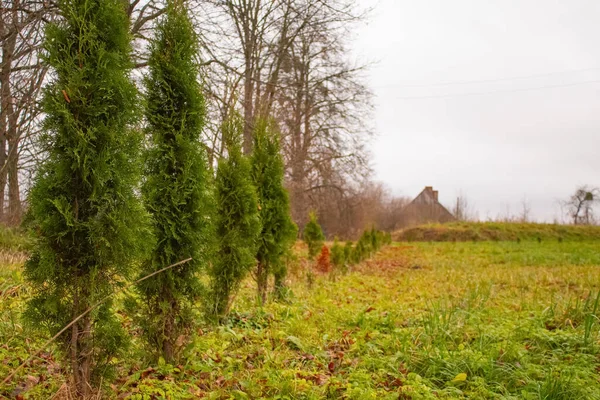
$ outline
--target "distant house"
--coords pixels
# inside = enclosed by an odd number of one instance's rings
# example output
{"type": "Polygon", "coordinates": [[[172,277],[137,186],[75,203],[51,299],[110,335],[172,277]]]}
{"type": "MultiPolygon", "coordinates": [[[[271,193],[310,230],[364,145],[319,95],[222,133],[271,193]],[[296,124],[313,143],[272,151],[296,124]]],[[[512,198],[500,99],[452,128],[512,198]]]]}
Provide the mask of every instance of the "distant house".
{"type": "Polygon", "coordinates": [[[438,196],[438,191],[434,190],[432,186],[427,186],[419,195],[403,208],[399,215],[397,228],[404,228],[429,223],[442,223],[454,221],[455,217],[443,205],[439,203],[438,196]]]}

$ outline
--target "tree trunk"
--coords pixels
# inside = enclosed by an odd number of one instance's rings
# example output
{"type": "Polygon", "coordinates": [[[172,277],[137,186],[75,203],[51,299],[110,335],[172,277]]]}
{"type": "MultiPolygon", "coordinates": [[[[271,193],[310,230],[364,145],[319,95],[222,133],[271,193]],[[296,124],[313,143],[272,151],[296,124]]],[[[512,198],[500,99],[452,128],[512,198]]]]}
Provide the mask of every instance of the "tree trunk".
{"type": "Polygon", "coordinates": [[[308,220],[309,205],[306,197],[306,145],[308,143],[305,131],[303,135],[303,108],[306,96],[304,83],[305,79],[305,74],[303,65],[298,65],[298,87],[295,94],[294,105],[293,125],[291,126],[292,138],[291,171],[291,190],[292,216],[298,227],[300,233],[308,220]]]}
{"type": "MultiPolygon", "coordinates": [[[[91,335],[92,320],[90,315],[88,314],[72,326],[71,331],[71,335],[70,352],[73,384],[78,397],[87,398],[91,395],[91,369],[93,353],[91,335]]],[[[86,297],[80,293],[76,293],[73,302],[73,312],[72,319],[76,318],[86,310],[81,304],[80,297],[86,297]]]]}
{"type": "MultiPolygon", "coordinates": [[[[22,210],[22,206],[20,198],[20,192],[18,170],[18,136],[16,130],[16,120],[14,125],[12,125],[7,136],[8,146],[8,156],[4,165],[8,176],[8,189],[9,193],[8,198],[8,223],[11,225],[17,225],[21,223],[22,210]]],[[[4,182],[6,182],[6,175],[4,176],[4,182]]]]}
{"type": "Polygon", "coordinates": [[[14,109],[10,81],[14,51],[16,43],[17,34],[11,34],[2,42],[2,60],[0,72],[0,221],[5,222],[5,194],[7,178],[7,162],[6,145],[8,135],[14,121],[14,109]]]}
{"type": "Polygon", "coordinates": [[[164,339],[163,337],[162,349],[163,357],[166,363],[172,363],[174,359],[175,348],[174,343],[173,336],[175,333],[175,324],[173,308],[173,304],[171,304],[169,308],[171,312],[166,316],[165,320],[164,339]]]}
{"type": "Polygon", "coordinates": [[[268,275],[268,264],[264,262],[260,261],[257,268],[257,278],[258,298],[261,305],[266,304],[267,297],[268,275]]]}
{"type": "MultiPolygon", "coordinates": [[[[73,384],[77,392],[79,392],[80,384],[81,380],[78,359],[78,349],[79,327],[77,322],[71,328],[71,336],[70,351],[72,375],[73,379],[73,384]]],[[[74,319],[78,316],[76,315],[78,308],[78,297],[75,293],[72,319],[74,319]]]]}
{"type": "Polygon", "coordinates": [[[252,144],[253,118],[253,83],[252,70],[248,65],[245,72],[244,93],[244,125],[243,150],[244,154],[249,155],[252,150],[252,144]]]}
{"type": "Polygon", "coordinates": [[[91,377],[93,361],[92,333],[91,335],[92,327],[92,317],[88,314],[83,319],[82,323],[84,330],[80,333],[81,337],[80,342],[81,345],[79,358],[81,363],[81,383],[82,387],[80,391],[85,399],[86,398],[90,397],[92,393],[91,377]]]}
{"type": "MultiPolygon", "coordinates": [[[[175,344],[178,332],[177,331],[175,316],[178,314],[177,309],[177,303],[173,297],[169,290],[164,290],[161,301],[167,301],[169,305],[166,312],[163,316],[165,322],[164,325],[164,329],[162,333],[162,355],[166,363],[171,364],[175,357],[175,344]]],[[[165,313],[165,310],[160,312],[165,313]]]]}

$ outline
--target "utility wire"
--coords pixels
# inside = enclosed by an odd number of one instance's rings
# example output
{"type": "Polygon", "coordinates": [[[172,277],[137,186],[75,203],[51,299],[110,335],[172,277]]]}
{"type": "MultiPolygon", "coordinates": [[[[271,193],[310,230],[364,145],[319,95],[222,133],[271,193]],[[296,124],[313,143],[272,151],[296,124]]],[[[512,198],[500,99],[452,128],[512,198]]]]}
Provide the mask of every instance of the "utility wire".
{"type": "Polygon", "coordinates": [[[592,68],[588,68],[576,70],[571,70],[529,75],[525,76],[508,77],[504,78],[487,79],[483,80],[461,81],[441,82],[425,84],[394,84],[390,86],[398,87],[436,87],[443,86],[464,85],[484,83],[504,82],[506,81],[521,80],[539,78],[560,75],[571,73],[578,73],[596,71],[600,70],[600,67],[596,67],[592,68]]]}
{"type": "Polygon", "coordinates": [[[587,84],[600,83],[600,80],[591,80],[589,81],[576,82],[567,84],[548,85],[536,87],[532,87],[519,89],[478,92],[434,95],[418,96],[410,96],[394,97],[398,100],[409,100],[428,99],[449,98],[460,97],[481,96],[493,94],[524,92],[550,89],[568,87],[587,84]]]}

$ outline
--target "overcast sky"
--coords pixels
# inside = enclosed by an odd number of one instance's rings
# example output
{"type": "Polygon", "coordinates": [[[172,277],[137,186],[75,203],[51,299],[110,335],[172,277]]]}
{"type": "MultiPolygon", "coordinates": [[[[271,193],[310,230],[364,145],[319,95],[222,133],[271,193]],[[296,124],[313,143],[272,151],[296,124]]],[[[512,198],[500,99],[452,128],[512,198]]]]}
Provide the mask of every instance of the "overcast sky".
{"type": "Polygon", "coordinates": [[[569,196],[579,184],[600,185],[600,5],[599,0],[359,0],[366,6],[375,6],[369,23],[358,30],[354,49],[360,60],[377,62],[370,69],[367,80],[375,95],[375,130],[377,134],[372,146],[376,178],[386,183],[396,194],[414,197],[425,185],[440,190],[440,201],[450,206],[461,191],[477,209],[481,220],[508,213],[518,214],[522,198],[528,198],[535,219],[550,221],[560,213],[556,200],[569,196]]]}

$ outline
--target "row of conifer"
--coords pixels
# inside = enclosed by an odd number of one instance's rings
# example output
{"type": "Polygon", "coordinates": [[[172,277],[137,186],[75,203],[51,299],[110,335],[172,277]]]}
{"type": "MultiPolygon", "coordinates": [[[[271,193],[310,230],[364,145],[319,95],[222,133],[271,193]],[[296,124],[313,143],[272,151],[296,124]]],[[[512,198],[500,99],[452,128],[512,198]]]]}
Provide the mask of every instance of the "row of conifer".
{"type": "Polygon", "coordinates": [[[73,383],[79,396],[87,396],[114,359],[126,346],[128,337],[112,307],[112,295],[127,282],[137,281],[136,290],[129,293],[126,310],[139,327],[151,353],[170,362],[176,359],[194,325],[196,305],[203,304],[206,314],[217,320],[226,315],[238,286],[251,269],[255,267],[260,301],[266,301],[268,276],[273,273],[281,283],[286,270],[281,258],[296,238],[296,228],[290,217],[288,196],[283,186],[284,166],[279,150],[278,134],[268,119],[254,121],[252,154],[243,154],[241,146],[243,121],[232,109],[222,125],[223,156],[214,171],[208,159],[201,137],[206,117],[198,61],[198,42],[184,0],[169,0],[165,12],[156,28],[145,79],[145,96],[141,96],[131,78],[132,64],[128,19],[123,0],[62,0],[57,3],[62,17],[48,27],[45,44],[46,60],[53,78],[46,88],[42,107],[46,116],[42,146],[48,155],[31,190],[29,220],[36,240],[32,255],[25,267],[25,275],[34,291],[25,315],[30,324],[54,336],[71,323],[70,328],[58,337],[73,375],[73,383]]]}
{"type": "Polygon", "coordinates": [[[319,224],[315,213],[311,212],[309,216],[309,220],[304,229],[303,233],[303,237],[308,249],[308,257],[310,261],[317,257],[316,262],[317,269],[323,272],[332,272],[334,275],[347,273],[351,266],[358,264],[371,257],[380,250],[382,246],[391,244],[392,240],[390,233],[380,231],[373,227],[364,231],[357,242],[348,241],[342,246],[338,238],[335,238],[330,250],[325,244],[325,236],[319,224]]]}

